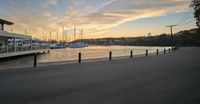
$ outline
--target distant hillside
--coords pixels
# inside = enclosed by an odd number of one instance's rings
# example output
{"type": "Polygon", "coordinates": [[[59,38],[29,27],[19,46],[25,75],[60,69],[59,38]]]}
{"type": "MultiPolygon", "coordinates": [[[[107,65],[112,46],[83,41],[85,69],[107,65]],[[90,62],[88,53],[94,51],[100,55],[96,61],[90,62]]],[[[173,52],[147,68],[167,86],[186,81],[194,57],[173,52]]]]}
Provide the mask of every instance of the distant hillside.
{"type": "Polygon", "coordinates": [[[187,30],[181,31],[177,33],[172,36],[171,36],[167,34],[163,34],[156,36],[152,36],[134,37],[130,37],[112,38],[106,38],[96,39],[92,39],[76,40],[76,42],[79,41],[83,41],[88,44],[93,45],[124,45],[145,46],[171,46],[172,44],[180,46],[200,46],[200,33],[199,29],[190,29],[192,30],[187,30]]]}

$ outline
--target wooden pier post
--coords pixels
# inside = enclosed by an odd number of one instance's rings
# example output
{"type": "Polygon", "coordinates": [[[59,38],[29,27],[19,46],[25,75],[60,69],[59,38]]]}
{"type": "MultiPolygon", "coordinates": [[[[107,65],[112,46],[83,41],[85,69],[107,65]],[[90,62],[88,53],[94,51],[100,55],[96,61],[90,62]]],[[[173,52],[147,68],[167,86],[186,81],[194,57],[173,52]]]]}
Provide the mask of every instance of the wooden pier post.
{"type": "Polygon", "coordinates": [[[164,49],[164,54],[166,54],[166,49],[164,49]]]}
{"type": "Polygon", "coordinates": [[[133,51],[131,49],[130,54],[130,58],[133,58],[133,51]]]}
{"type": "Polygon", "coordinates": [[[81,63],[81,53],[78,53],[78,62],[81,63]]]}
{"type": "Polygon", "coordinates": [[[159,55],[159,49],[157,49],[156,55],[159,55]]]}
{"type": "Polygon", "coordinates": [[[34,67],[37,67],[37,53],[34,53],[34,67]]]}
{"type": "Polygon", "coordinates": [[[109,55],[109,59],[111,62],[112,58],[112,52],[110,50],[109,55]]]}
{"type": "Polygon", "coordinates": [[[146,56],[148,56],[148,50],[146,50],[146,56]]]}

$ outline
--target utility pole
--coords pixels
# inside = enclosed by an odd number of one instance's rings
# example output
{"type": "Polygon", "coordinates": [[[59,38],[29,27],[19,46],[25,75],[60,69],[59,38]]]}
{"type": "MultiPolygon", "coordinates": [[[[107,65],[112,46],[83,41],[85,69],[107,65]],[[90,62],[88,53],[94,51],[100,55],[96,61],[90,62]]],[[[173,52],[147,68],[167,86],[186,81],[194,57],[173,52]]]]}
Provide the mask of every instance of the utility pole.
{"type": "Polygon", "coordinates": [[[169,27],[171,31],[171,37],[173,34],[173,27],[178,26],[176,25],[170,25],[165,27],[169,27]]]}
{"type": "Polygon", "coordinates": [[[172,49],[174,44],[173,37],[173,27],[178,26],[176,25],[170,25],[166,26],[166,27],[170,28],[171,34],[171,43],[172,49]]]}

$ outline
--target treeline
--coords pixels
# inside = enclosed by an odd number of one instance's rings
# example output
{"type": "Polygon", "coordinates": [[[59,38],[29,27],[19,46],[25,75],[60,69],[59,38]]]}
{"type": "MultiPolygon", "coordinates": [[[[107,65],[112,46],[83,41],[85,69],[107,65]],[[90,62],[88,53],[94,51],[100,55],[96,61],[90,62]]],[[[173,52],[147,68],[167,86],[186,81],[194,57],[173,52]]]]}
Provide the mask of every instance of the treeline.
{"type": "Polygon", "coordinates": [[[200,33],[199,29],[192,30],[182,31],[172,36],[168,34],[163,34],[155,36],[151,36],[135,37],[130,37],[112,38],[108,38],[94,39],[90,39],[78,40],[75,42],[80,41],[81,41],[91,45],[122,45],[133,46],[131,45],[138,46],[169,46],[173,45],[182,46],[200,46],[200,33]]]}

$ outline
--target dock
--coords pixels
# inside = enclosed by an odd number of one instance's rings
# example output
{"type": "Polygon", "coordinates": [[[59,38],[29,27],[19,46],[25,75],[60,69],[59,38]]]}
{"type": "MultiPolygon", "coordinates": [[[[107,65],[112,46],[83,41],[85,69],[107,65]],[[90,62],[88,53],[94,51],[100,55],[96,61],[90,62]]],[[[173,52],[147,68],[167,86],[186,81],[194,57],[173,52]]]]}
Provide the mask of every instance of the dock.
{"type": "Polygon", "coordinates": [[[15,24],[11,22],[6,20],[0,19],[0,51],[0,59],[4,58],[13,57],[19,56],[32,54],[37,53],[45,53],[49,52],[49,48],[42,45],[40,44],[42,43],[36,42],[40,40],[37,40],[32,38],[32,36],[28,36],[27,34],[21,34],[10,32],[4,30],[4,26],[7,25],[11,25],[15,24]]]}
{"type": "Polygon", "coordinates": [[[52,65],[37,67],[23,68],[19,68],[7,70],[0,70],[0,103],[3,104],[64,104],[200,104],[200,90],[200,63],[200,48],[186,47],[188,48],[181,48],[174,52],[169,54],[165,54],[157,56],[141,57],[129,59],[124,59],[108,61],[74,64],[52,65]]]}
{"type": "Polygon", "coordinates": [[[36,50],[24,51],[9,53],[1,53],[0,56],[0,60],[2,58],[13,57],[18,56],[29,55],[37,53],[38,54],[48,53],[49,49],[39,49],[41,50],[36,50]]]}

